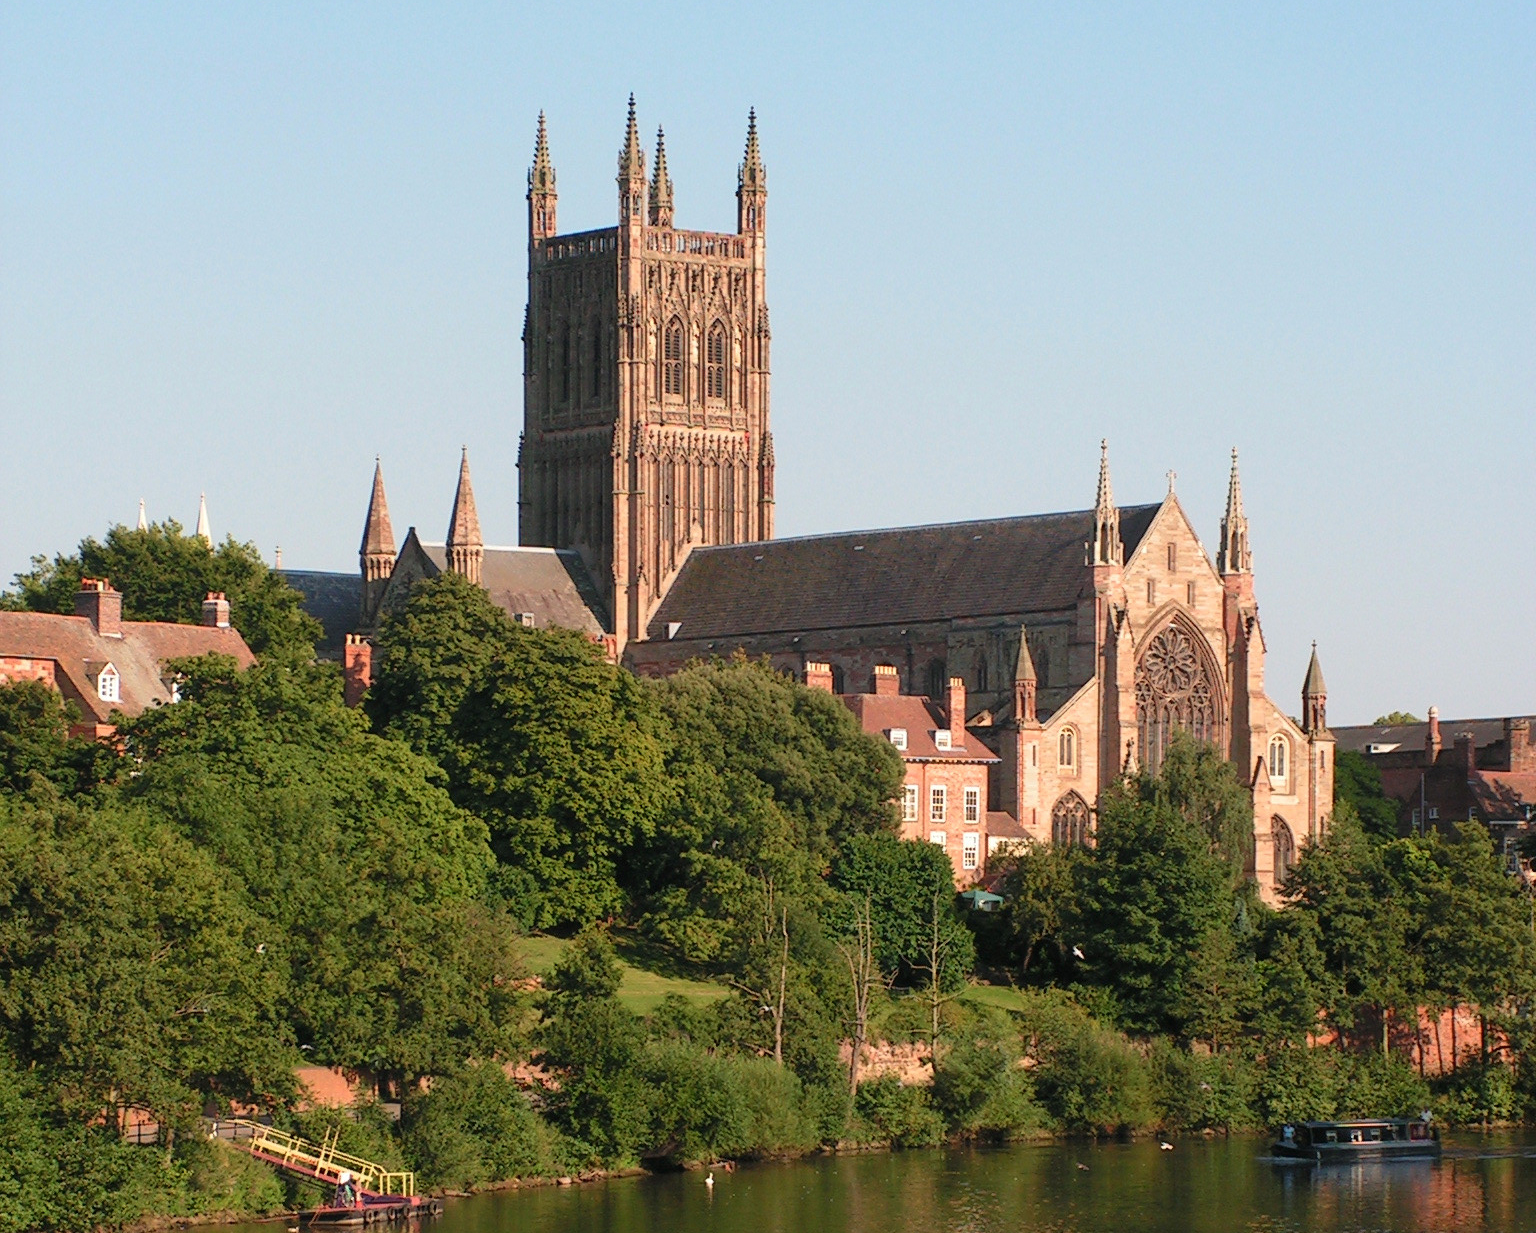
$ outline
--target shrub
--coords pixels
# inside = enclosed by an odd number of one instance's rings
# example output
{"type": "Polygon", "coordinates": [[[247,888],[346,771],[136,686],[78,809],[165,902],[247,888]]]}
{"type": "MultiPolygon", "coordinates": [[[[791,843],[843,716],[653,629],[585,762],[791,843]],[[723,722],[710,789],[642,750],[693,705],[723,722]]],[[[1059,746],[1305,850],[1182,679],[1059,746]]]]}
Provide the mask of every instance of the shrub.
{"type": "Polygon", "coordinates": [[[419,1187],[465,1189],[515,1177],[548,1176],[554,1169],[550,1135],[522,1094],[497,1065],[485,1064],[467,1067],[457,1074],[437,1079],[428,1090],[414,1091],[403,1104],[402,1125],[405,1151],[417,1171],[419,1187]]]}
{"type": "Polygon", "coordinates": [[[1074,1026],[1042,1044],[1040,1063],[1035,1073],[1035,1084],[1041,1103],[1063,1128],[1070,1131],[1098,1134],[1143,1129],[1154,1121],[1148,1068],[1142,1056],[1122,1035],[1089,1022],[1074,1026]]]}
{"type": "Polygon", "coordinates": [[[944,1122],[930,1104],[928,1090],[923,1087],[901,1085],[893,1074],[860,1084],[855,1101],[855,1112],[867,1131],[866,1141],[885,1142],[896,1148],[936,1145],[944,1140],[944,1122]]]}
{"type": "Polygon", "coordinates": [[[1434,1085],[1434,1110],[1441,1119],[1452,1125],[1473,1125],[1514,1120],[1517,1114],[1518,1102],[1514,1074],[1509,1067],[1499,1063],[1464,1066],[1434,1085]]]}
{"type": "Polygon", "coordinates": [[[745,1156],[814,1145],[815,1136],[800,1107],[801,1084],[793,1074],[761,1058],[719,1058],[687,1045],[673,1042],[651,1046],[643,1064],[644,1078],[654,1095],[651,1127],[646,1155],[681,1162],[745,1156]]]}
{"type": "Polygon", "coordinates": [[[1155,1113],[1159,1124],[1169,1129],[1189,1130],[1254,1128],[1259,1124],[1254,1111],[1255,1077],[1252,1062],[1237,1053],[1197,1054],[1164,1038],[1154,1042],[1149,1056],[1155,1113]]]}
{"type": "Polygon", "coordinates": [[[1034,1084],[1029,1073],[1020,1067],[1016,1030],[1001,1016],[989,1016],[965,1030],[952,1044],[941,1049],[936,1064],[931,1100],[951,1132],[1004,1140],[1039,1131],[1048,1121],[1047,1115],[1034,1099],[1034,1084]]]}

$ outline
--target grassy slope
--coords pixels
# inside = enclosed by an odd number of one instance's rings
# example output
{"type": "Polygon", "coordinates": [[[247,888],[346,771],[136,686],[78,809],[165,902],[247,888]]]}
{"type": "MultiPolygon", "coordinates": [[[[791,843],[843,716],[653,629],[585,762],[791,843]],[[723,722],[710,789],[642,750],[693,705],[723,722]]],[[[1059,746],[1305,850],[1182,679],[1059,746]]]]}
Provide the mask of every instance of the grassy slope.
{"type": "MultiPolygon", "coordinates": [[[[636,1013],[644,1014],[654,1009],[668,994],[677,994],[695,1002],[706,1002],[725,996],[728,991],[723,985],[694,979],[664,970],[666,966],[629,939],[619,935],[614,938],[619,953],[623,975],[619,995],[620,1002],[636,1013]]],[[[571,943],[567,940],[543,935],[532,935],[522,939],[522,947],[528,966],[533,972],[542,974],[551,969],[571,943]]]]}

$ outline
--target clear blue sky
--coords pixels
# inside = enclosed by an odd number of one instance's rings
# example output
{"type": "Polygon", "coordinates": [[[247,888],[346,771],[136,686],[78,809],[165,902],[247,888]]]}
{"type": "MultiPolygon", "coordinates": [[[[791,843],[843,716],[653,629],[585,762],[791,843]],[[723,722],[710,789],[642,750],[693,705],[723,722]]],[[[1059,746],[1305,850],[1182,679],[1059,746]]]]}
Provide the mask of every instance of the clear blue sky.
{"type": "Polygon", "coordinates": [[[353,569],[374,454],[382,454],[396,529],[442,536],[461,442],[469,445],[487,540],[514,542],[525,265],[524,181],[538,109],[548,112],[564,230],[609,224],[626,95],[635,90],[645,130],[665,124],[680,226],[729,230],[747,107],[758,108],[768,169],[778,515],[782,535],[1089,506],[1100,436],[1110,438],[1116,495],[1125,503],[1159,499],[1167,469],[1213,551],[1231,445],[1240,446],[1274,696],[1294,709],[1310,640],[1319,640],[1335,723],[1438,703],[1446,717],[1536,711],[1536,560],[1530,518],[1536,434],[1536,5],[809,5],[48,5],[2,2],[0,20],[0,579],[137,511],[191,521],[205,489],[214,526],[304,567],[353,569]]]}

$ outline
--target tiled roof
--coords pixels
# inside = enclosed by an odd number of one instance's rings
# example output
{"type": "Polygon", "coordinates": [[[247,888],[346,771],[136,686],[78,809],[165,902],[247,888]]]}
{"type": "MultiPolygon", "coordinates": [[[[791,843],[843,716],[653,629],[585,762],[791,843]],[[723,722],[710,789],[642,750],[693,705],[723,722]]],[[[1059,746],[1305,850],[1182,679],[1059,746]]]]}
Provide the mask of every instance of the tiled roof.
{"type": "Polygon", "coordinates": [[[324,632],[316,651],[320,658],[335,660],[341,659],[346,633],[357,631],[362,597],[362,579],[360,573],[295,570],[281,570],[280,574],[284,581],[303,596],[303,606],[306,613],[320,622],[324,632]]]}
{"type": "MultiPolygon", "coordinates": [[[[1072,607],[1085,583],[1084,545],[1092,537],[1093,511],[1064,513],[837,534],[694,549],[649,624],[648,637],[661,640],[671,624],[679,624],[675,636],[689,640],[808,630],[925,622],[1011,613],[1060,611],[1072,607]]],[[[1121,533],[1128,559],[1160,507],[1148,505],[1121,508],[1121,533]]]]}
{"type": "MultiPolygon", "coordinates": [[[[1361,725],[1331,728],[1339,751],[1369,752],[1369,746],[1395,746],[1400,749],[1420,751],[1424,750],[1429,728],[1427,721],[1409,724],[1387,725],[1361,725]]],[[[1503,742],[1505,720],[1501,717],[1463,720],[1440,719],[1442,748],[1452,747],[1457,737],[1468,732],[1472,733],[1476,747],[1481,748],[1503,742]]],[[[1536,728],[1536,716],[1526,716],[1532,726],[1536,728]]]]}
{"type": "Polygon", "coordinates": [[[986,830],[989,838],[1014,839],[1030,839],[1029,833],[1013,815],[1004,811],[988,811],[986,815],[986,830]]]}
{"type": "MultiPolygon", "coordinates": [[[[536,628],[559,627],[599,636],[609,628],[598,592],[576,551],[536,547],[486,547],[483,551],[481,582],[493,602],[511,615],[532,612],[536,628]]],[[[422,551],[439,571],[446,571],[446,545],[421,542],[422,551]]]]}
{"type": "Polygon", "coordinates": [[[88,720],[105,723],[114,709],[132,717],[150,706],[171,702],[171,691],[162,677],[162,666],[167,660],[216,653],[232,656],[244,668],[256,661],[240,634],[233,628],[151,622],[121,622],[122,637],[102,637],[87,617],[0,611],[0,656],[55,661],[60,691],[77,702],[88,720]],[[106,663],[111,663],[120,676],[120,701],[108,702],[98,698],[95,677],[106,663]]]}
{"type": "Polygon", "coordinates": [[[884,735],[894,728],[906,729],[908,745],[901,755],[908,760],[996,763],[999,758],[973,734],[967,733],[965,746],[959,749],[942,750],[935,744],[934,731],[949,731],[949,726],[943,710],[924,697],[905,695],[850,694],[840,696],[868,734],[884,735]]]}

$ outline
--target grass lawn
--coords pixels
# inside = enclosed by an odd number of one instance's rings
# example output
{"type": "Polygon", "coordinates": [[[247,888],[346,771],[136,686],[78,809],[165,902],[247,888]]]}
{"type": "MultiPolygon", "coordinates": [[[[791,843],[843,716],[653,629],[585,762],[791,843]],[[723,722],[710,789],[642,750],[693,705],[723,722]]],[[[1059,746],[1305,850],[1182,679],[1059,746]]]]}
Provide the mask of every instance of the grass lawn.
{"type": "MultiPolygon", "coordinates": [[[[725,986],[710,981],[695,979],[665,969],[670,967],[633,940],[616,933],[613,940],[619,953],[622,978],[618,996],[621,1003],[638,1015],[653,1011],[669,994],[678,994],[695,1003],[708,1002],[725,996],[729,991],[725,986]]],[[[541,935],[530,935],[522,939],[522,949],[530,969],[537,974],[547,973],[571,945],[571,940],[541,935]]]]}
{"type": "Polygon", "coordinates": [[[1006,986],[994,985],[972,984],[961,995],[960,1000],[977,1005],[990,1007],[1006,1011],[1015,1012],[1025,1010],[1025,1004],[1023,996],[1019,990],[1006,986]]]}

